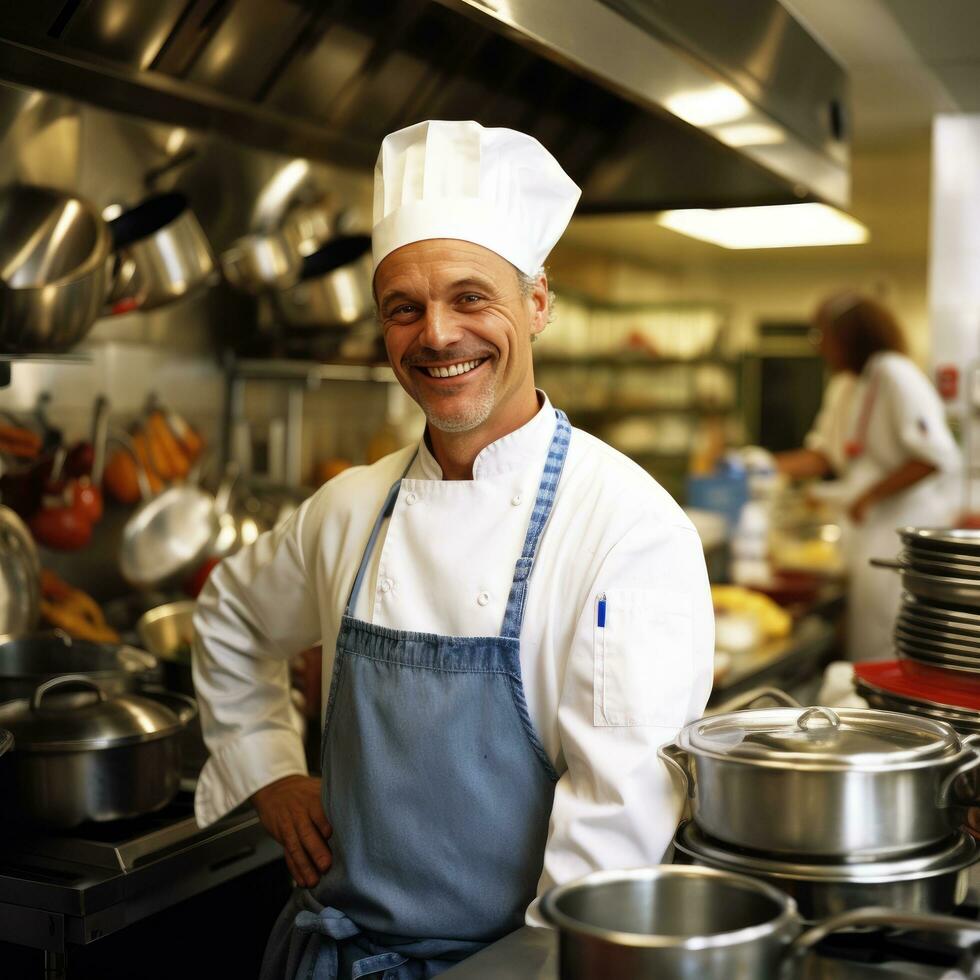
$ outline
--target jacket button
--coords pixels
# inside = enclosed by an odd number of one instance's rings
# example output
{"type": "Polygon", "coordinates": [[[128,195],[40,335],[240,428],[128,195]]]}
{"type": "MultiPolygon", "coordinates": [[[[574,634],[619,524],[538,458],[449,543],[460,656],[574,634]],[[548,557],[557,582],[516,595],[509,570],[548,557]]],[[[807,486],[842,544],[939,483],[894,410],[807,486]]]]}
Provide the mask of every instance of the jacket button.
{"type": "Polygon", "coordinates": [[[409,505],[413,505],[418,499],[417,495],[413,492],[409,492],[406,497],[406,503],[409,505]]]}
{"type": "Polygon", "coordinates": [[[522,501],[522,494],[517,494],[511,499],[511,504],[516,507],[520,505],[522,501]]]}
{"type": "Polygon", "coordinates": [[[381,592],[386,593],[390,592],[392,587],[392,583],[390,579],[386,579],[382,581],[381,586],[381,592]]]}
{"type": "Polygon", "coordinates": [[[477,596],[477,601],[480,606],[486,606],[490,600],[490,595],[486,592],[482,592],[477,596]]]}

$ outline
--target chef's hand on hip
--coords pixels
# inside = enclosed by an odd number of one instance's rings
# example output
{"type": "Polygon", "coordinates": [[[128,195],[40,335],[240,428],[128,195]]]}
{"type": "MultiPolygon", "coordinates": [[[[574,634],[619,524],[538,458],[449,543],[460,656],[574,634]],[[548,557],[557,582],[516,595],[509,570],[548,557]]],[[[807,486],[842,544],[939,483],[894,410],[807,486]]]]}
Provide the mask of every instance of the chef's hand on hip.
{"type": "Polygon", "coordinates": [[[299,886],[314,888],[331,865],[331,854],[326,842],[333,832],[321,804],[321,779],[293,774],[278,780],[260,789],[251,798],[261,821],[267,830],[284,848],[287,865],[292,876],[299,886]]]}

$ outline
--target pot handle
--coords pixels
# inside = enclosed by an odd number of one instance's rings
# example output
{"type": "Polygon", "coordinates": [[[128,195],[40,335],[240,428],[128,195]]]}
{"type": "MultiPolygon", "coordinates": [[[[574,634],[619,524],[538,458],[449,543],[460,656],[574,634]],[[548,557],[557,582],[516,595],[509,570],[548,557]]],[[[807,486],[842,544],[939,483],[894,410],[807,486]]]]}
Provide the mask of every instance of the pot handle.
{"type": "Polygon", "coordinates": [[[746,709],[760,701],[768,698],[785,707],[799,708],[803,706],[793,697],[780,689],[773,687],[759,687],[733,698],[712,710],[711,714],[721,714],[746,709]]]}
{"type": "Polygon", "coordinates": [[[44,697],[53,690],[65,686],[73,685],[86,687],[95,691],[100,702],[106,701],[107,697],[102,688],[90,677],[80,674],[67,674],[51,678],[39,685],[35,690],[32,696],[30,706],[32,712],[40,709],[44,697]]]}
{"type": "Polygon", "coordinates": [[[836,729],[840,727],[840,719],[836,712],[827,707],[820,706],[817,706],[806,709],[797,719],[797,726],[801,731],[808,732],[810,722],[815,718],[821,718],[828,722],[831,728],[836,729]]]}
{"type": "Polygon", "coordinates": [[[869,560],[869,564],[874,567],[896,570],[903,570],[905,567],[904,563],[893,559],[871,558],[869,560]]]}
{"type": "Polygon", "coordinates": [[[142,671],[151,671],[158,666],[158,658],[146,651],[127,644],[118,647],[117,654],[123,663],[124,668],[135,672],[142,671]]]}
{"type": "Polygon", "coordinates": [[[680,774],[685,785],[687,797],[693,799],[694,795],[694,782],[687,766],[689,754],[675,743],[669,743],[658,747],[658,756],[668,767],[673,769],[680,774]]]}
{"type": "Polygon", "coordinates": [[[972,931],[970,921],[961,918],[880,907],[871,907],[849,911],[829,918],[800,934],[791,944],[792,956],[802,957],[827,936],[842,929],[858,926],[891,926],[931,932],[957,932],[972,931]]]}
{"type": "Polygon", "coordinates": [[[969,752],[969,757],[946,776],[940,785],[937,797],[937,806],[946,807],[953,805],[973,805],[980,804],[980,800],[976,799],[971,800],[957,799],[953,794],[954,784],[959,777],[977,768],[980,764],[980,733],[972,733],[961,740],[962,747],[969,752]]]}

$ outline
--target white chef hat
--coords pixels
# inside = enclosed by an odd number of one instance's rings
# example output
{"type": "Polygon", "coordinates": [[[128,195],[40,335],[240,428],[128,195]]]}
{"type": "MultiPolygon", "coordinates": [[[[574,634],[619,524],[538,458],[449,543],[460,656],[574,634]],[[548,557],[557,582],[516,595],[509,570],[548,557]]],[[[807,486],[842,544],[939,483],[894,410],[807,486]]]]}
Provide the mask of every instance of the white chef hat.
{"type": "Polygon", "coordinates": [[[531,136],[507,128],[485,128],[475,121],[426,121],[387,135],[382,143],[375,170],[373,256],[375,269],[390,252],[410,243],[437,238],[459,239],[481,245],[497,253],[529,276],[536,274],[568,224],[581,192],[547,149],[531,136]]]}

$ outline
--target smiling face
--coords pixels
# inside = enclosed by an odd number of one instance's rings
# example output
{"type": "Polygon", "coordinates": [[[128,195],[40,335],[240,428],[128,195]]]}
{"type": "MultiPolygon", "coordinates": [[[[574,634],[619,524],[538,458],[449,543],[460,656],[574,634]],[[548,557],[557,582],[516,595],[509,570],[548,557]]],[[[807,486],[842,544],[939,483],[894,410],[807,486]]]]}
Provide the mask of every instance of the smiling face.
{"type": "Polygon", "coordinates": [[[375,274],[375,291],[389,360],[402,386],[422,408],[431,426],[445,433],[470,432],[485,427],[494,439],[524,424],[537,409],[531,354],[531,336],[542,331],[548,319],[548,293],[546,277],[540,275],[530,296],[524,295],[516,270],[509,262],[482,246],[458,240],[436,239],[405,245],[385,257],[375,274]]]}

